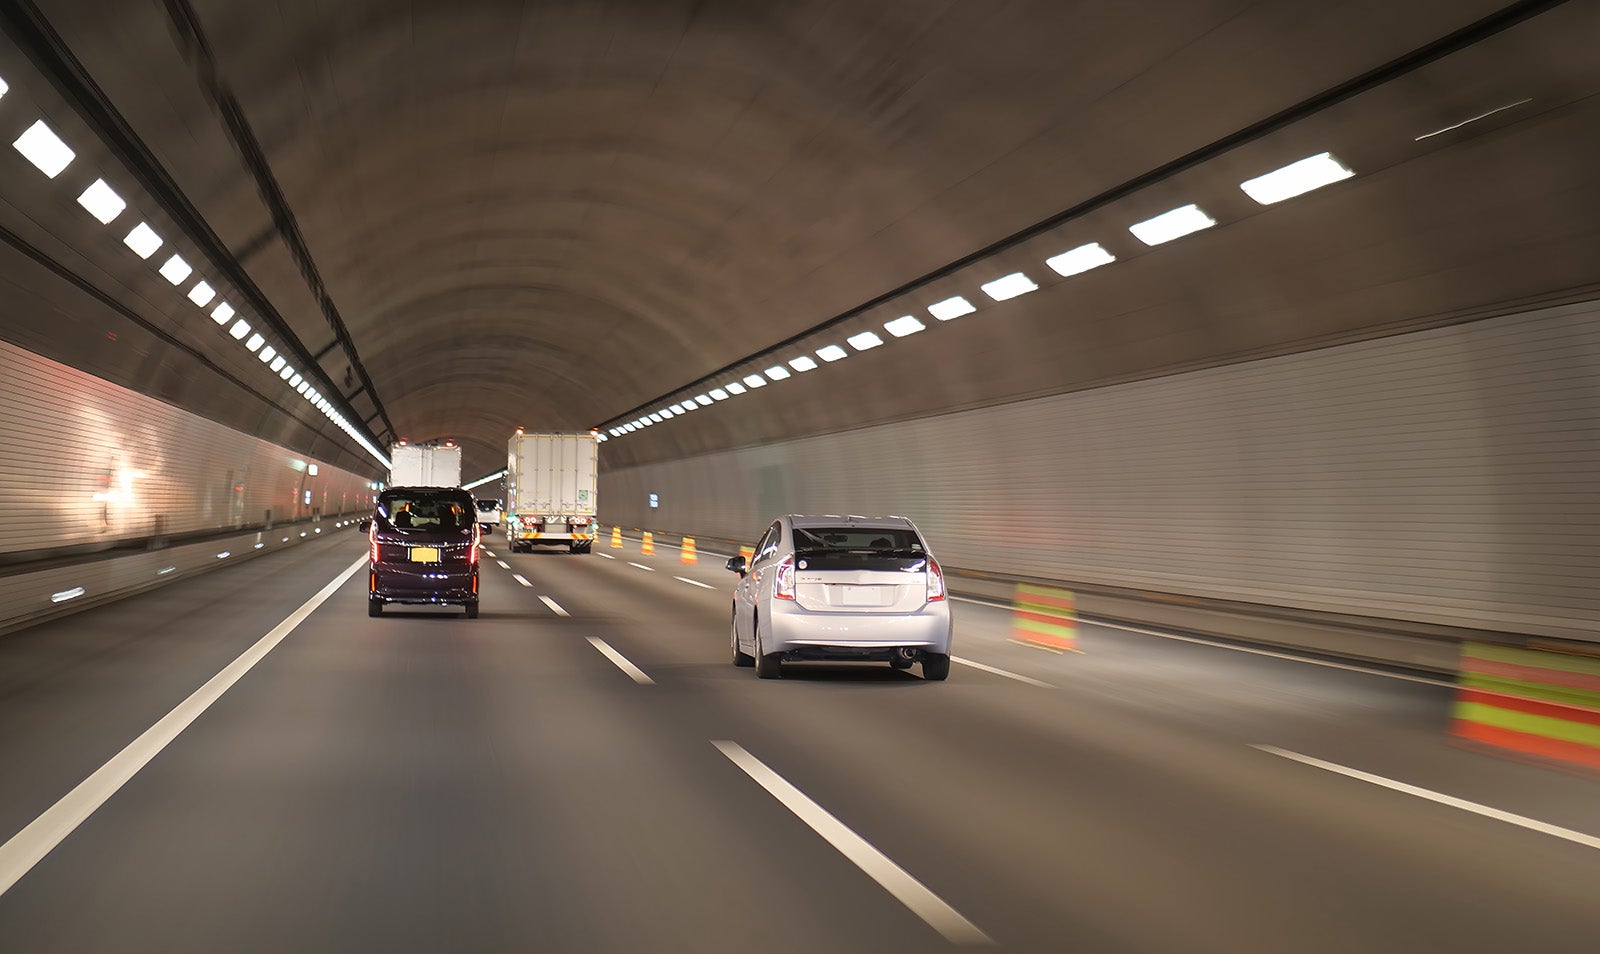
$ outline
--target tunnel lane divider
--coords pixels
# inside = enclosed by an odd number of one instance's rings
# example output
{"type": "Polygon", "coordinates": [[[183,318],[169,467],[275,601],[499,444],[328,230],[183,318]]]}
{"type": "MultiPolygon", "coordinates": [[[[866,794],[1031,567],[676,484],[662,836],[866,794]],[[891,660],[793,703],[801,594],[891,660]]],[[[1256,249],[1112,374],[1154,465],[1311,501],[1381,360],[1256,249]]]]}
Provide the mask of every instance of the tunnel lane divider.
{"type": "MultiPolygon", "coordinates": [[[[1101,620],[1091,616],[1080,616],[1080,620],[1088,625],[1249,654],[1423,684],[1449,688],[1456,686],[1453,681],[1389,671],[1234,644],[1198,637],[1160,631],[1101,620]]],[[[1008,611],[1013,608],[1008,605],[988,600],[951,595],[952,600],[1008,611]]]]}
{"type": "Polygon", "coordinates": [[[496,558],[496,554],[492,551],[482,547],[483,553],[492,558],[496,558]]]}
{"type": "Polygon", "coordinates": [[[116,793],[352,577],[368,566],[368,557],[365,553],[260,639],[128,745],[0,847],[0,897],[4,894],[116,793]]]}
{"type": "Polygon", "coordinates": [[[539,594],[538,599],[546,605],[552,612],[561,617],[570,617],[570,613],[563,608],[559,603],[549,596],[539,594]]]}
{"type": "Polygon", "coordinates": [[[513,578],[520,584],[525,587],[531,587],[533,584],[526,578],[520,574],[513,573],[513,578]]]}
{"type": "Polygon", "coordinates": [[[974,661],[969,659],[952,655],[950,661],[972,668],[1021,682],[1041,688],[1054,689],[1058,687],[1046,682],[974,661]]]}
{"type": "Polygon", "coordinates": [[[496,560],[497,565],[504,569],[509,570],[512,568],[505,562],[500,560],[496,560]]]}
{"type": "Polygon", "coordinates": [[[735,742],[714,739],[711,744],[780,803],[878,884],[951,943],[962,945],[990,945],[994,943],[987,935],[919,881],[790,782],[735,742]]]}
{"type": "Polygon", "coordinates": [[[1263,752],[1336,774],[1493,819],[1594,849],[1600,849],[1600,837],[1573,830],[1409,784],[1273,746],[1256,744],[1250,747],[1263,752]]]}
{"type": "Polygon", "coordinates": [[[602,552],[597,554],[597,555],[609,560],[614,560],[616,559],[613,555],[606,553],[602,552]]]}
{"type": "Polygon", "coordinates": [[[618,668],[639,685],[655,685],[654,680],[620,653],[602,639],[596,636],[587,636],[586,640],[618,668]]]}
{"type": "Polygon", "coordinates": [[[675,576],[674,579],[693,586],[710,590],[716,590],[715,586],[698,581],[679,576],[675,576]]]}
{"type": "Polygon", "coordinates": [[[655,568],[635,562],[629,561],[629,565],[645,571],[654,572],[655,568]]]}

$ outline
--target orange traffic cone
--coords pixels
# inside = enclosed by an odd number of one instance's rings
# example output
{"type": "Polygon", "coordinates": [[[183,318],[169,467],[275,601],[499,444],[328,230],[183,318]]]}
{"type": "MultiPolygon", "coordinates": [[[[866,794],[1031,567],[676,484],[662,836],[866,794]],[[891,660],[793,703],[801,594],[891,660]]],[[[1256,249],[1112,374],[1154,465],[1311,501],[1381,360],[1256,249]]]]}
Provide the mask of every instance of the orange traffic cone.
{"type": "Polygon", "coordinates": [[[749,546],[740,546],[740,556],[744,557],[747,563],[752,560],[755,552],[753,547],[749,546]]]}
{"type": "Polygon", "coordinates": [[[693,537],[683,537],[680,553],[680,562],[684,564],[697,564],[698,560],[697,555],[696,544],[693,537]]]}
{"type": "Polygon", "coordinates": [[[1081,652],[1077,647],[1077,623],[1074,594],[1070,590],[1024,584],[1017,584],[1014,598],[1014,632],[1013,641],[1054,652],[1081,652]]]}
{"type": "Polygon", "coordinates": [[[611,538],[610,547],[618,549],[623,548],[622,538],[620,526],[614,526],[611,533],[611,538]]]}
{"type": "Polygon", "coordinates": [[[649,555],[654,553],[653,533],[647,531],[643,532],[641,552],[643,554],[649,555]]]}

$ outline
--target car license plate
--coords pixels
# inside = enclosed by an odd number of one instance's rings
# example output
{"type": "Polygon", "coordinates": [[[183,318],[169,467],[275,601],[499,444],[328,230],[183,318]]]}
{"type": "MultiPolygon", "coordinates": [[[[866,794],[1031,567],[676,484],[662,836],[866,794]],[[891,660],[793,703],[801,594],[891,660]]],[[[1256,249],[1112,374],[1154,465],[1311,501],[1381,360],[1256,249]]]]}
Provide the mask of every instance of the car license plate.
{"type": "Polygon", "coordinates": [[[881,587],[868,585],[843,585],[841,599],[842,604],[846,606],[871,607],[883,605],[881,587]]]}
{"type": "Polygon", "coordinates": [[[426,563],[436,563],[440,562],[440,552],[438,548],[432,547],[413,547],[410,551],[410,557],[412,562],[426,563]]]}

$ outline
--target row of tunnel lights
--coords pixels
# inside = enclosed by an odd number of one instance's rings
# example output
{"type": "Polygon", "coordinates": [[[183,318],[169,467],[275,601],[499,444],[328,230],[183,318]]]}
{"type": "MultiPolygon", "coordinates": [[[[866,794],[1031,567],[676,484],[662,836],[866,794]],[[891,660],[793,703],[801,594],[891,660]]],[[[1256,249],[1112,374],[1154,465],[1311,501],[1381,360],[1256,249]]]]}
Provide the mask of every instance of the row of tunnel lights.
{"type": "MultiPolygon", "coordinates": [[[[286,383],[387,468],[390,462],[358,429],[272,345],[224,300],[211,307],[210,318],[286,383]]],[[[56,179],[74,160],[77,154],[40,118],[14,141],[13,147],[49,178],[56,179]]],[[[118,219],[129,205],[103,178],[98,178],[79,195],[77,202],[101,224],[109,226],[118,219]]],[[[141,221],[124,236],[123,243],[143,260],[149,260],[166,243],[147,221],[141,221]]],[[[173,252],[157,270],[173,286],[181,285],[194,275],[195,269],[179,254],[173,252]]],[[[197,308],[206,309],[218,298],[216,290],[202,277],[185,295],[197,308]]],[[[10,89],[4,80],[0,78],[0,99],[10,89]]]]}
{"type": "MultiPolygon", "coordinates": [[[[625,423],[614,425],[598,436],[602,440],[621,437],[687,413],[820,367],[817,359],[829,364],[848,357],[850,352],[834,342],[814,350],[814,355],[804,354],[685,399],[625,423]]],[[[1239,188],[1261,205],[1271,205],[1354,176],[1353,170],[1326,151],[1241,183],[1239,188]]],[[[1148,247],[1163,244],[1215,225],[1217,221],[1194,204],[1187,204],[1130,226],[1128,230],[1148,247]]],[[[1115,261],[1116,257],[1095,241],[1048,258],[1044,264],[1062,278],[1074,276],[1115,261]]],[[[1020,270],[980,285],[981,290],[996,303],[1036,291],[1041,286],[1020,270]]],[[[927,312],[941,323],[976,312],[977,307],[959,294],[927,306],[927,312]]],[[[907,314],[886,322],[883,327],[893,338],[904,338],[922,331],[927,327],[916,315],[907,314]]],[[[868,330],[846,337],[846,344],[859,353],[884,345],[885,341],[876,331],[868,330]]]]}

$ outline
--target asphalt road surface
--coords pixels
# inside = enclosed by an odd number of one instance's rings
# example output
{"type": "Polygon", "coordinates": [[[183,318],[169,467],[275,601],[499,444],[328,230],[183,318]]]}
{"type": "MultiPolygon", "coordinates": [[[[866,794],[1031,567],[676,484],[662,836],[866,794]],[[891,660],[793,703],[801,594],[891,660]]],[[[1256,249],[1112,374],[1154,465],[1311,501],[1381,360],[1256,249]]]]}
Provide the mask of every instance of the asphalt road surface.
{"type": "Polygon", "coordinates": [[[491,538],[483,559],[482,618],[426,608],[366,617],[363,536],[348,532],[0,638],[0,840],[0,952],[568,951],[581,952],[923,952],[973,946],[1040,952],[1585,952],[1600,951],[1600,782],[1457,747],[1445,739],[1451,690],[1437,680],[1265,655],[1086,625],[1078,654],[1059,655],[1013,643],[1006,609],[964,600],[956,604],[958,664],[945,684],[879,665],[794,664],[778,682],[729,663],[730,576],[710,554],[685,567],[674,549],[518,554],[491,538]]]}

